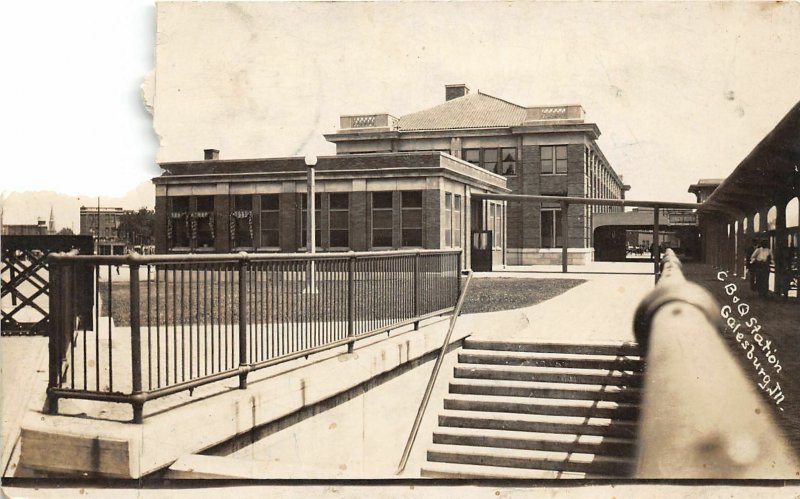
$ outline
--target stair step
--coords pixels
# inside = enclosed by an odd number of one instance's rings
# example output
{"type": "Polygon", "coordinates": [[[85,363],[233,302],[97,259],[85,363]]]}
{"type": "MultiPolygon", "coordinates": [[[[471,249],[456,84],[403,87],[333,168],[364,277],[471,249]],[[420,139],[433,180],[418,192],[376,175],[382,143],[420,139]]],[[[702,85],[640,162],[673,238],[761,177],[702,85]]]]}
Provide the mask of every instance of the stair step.
{"type": "Polygon", "coordinates": [[[493,367],[489,366],[479,367],[458,364],[454,367],[454,374],[456,378],[469,378],[503,380],[538,381],[569,383],[592,384],[641,387],[643,379],[641,375],[616,371],[593,369],[579,369],[540,367],[519,367],[513,366],[493,367]]]}
{"type": "Polygon", "coordinates": [[[548,433],[592,435],[629,438],[636,438],[637,432],[637,423],[633,421],[625,421],[611,420],[607,418],[591,418],[567,416],[557,416],[534,414],[516,414],[489,412],[465,411],[454,411],[446,409],[439,414],[439,427],[448,427],[477,428],[548,433]]]}
{"type": "Polygon", "coordinates": [[[630,458],[635,453],[636,441],[629,439],[588,435],[548,433],[449,427],[439,428],[433,433],[433,443],[453,445],[536,450],[560,452],[577,452],[630,458]]]}
{"type": "Polygon", "coordinates": [[[555,452],[533,450],[447,445],[433,444],[427,453],[428,461],[503,467],[576,472],[615,476],[628,476],[634,464],[633,460],[581,453],[555,452]]]}
{"type": "Polygon", "coordinates": [[[622,404],[606,401],[578,400],[564,400],[548,398],[532,398],[522,399],[516,397],[451,394],[444,399],[444,409],[529,414],[540,414],[634,420],[638,418],[638,406],[631,404],[622,404]]]}
{"type": "Polygon", "coordinates": [[[559,342],[542,342],[530,343],[508,342],[492,340],[482,340],[467,338],[464,343],[464,349],[528,352],[558,353],[609,355],[640,356],[641,354],[638,344],[633,342],[583,342],[579,343],[559,342]]]}
{"type": "Polygon", "coordinates": [[[595,400],[638,403],[640,397],[640,390],[610,385],[577,384],[567,383],[482,379],[473,379],[465,378],[451,381],[449,388],[450,394],[469,394],[495,396],[526,397],[581,400],[595,400]]]}
{"type": "Polygon", "coordinates": [[[449,463],[445,462],[428,462],[421,468],[421,476],[429,478],[474,479],[552,479],[567,478],[580,479],[585,477],[585,473],[564,472],[518,468],[512,468],[449,463]]]}
{"type": "Polygon", "coordinates": [[[608,355],[591,355],[559,354],[532,352],[503,352],[480,350],[466,350],[458,354],[459,364],[503,365],[510,366],[530,366],[610,370],[642,372],[645,363],[639,358],[624,357],[608,355]]]}

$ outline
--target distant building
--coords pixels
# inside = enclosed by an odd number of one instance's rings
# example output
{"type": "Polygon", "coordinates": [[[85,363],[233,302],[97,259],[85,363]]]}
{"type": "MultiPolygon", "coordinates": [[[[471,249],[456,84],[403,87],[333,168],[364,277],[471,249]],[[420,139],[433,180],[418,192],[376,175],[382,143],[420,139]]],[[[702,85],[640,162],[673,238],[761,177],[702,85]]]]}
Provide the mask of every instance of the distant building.
{"type": "Polygon", "coordinates": [[[36,224],[4,224],[2,227],[2,235],[48,235],[48,226],[46,220],[39,219],[36,224]]]}
{"type": "Polygon", "coordinates": [[[722,182],[725,179],[700,179],[697,183],[689,186],[688,192],[695,194],[697,198],[697,202],[701,203],[705,202],[722,182]]]}
{"type": "Polygon", "coordinates": [[[119,227],[123,216],[133,212],[117,207],[92,207],[80,206],[80,235],[90,235],[95,237],[96,245],[96,254],[105,255],[120,255],[126,252],[126,242],[120,238],[119,227]]]}

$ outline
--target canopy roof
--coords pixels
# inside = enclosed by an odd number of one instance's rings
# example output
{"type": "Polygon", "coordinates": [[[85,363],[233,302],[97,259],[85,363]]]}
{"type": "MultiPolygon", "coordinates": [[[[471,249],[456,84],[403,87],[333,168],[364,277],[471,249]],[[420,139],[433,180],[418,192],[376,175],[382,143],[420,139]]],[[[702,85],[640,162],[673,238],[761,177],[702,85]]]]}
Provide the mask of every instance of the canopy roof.
{"type": "Polygon", "coordinates": [[[752,214],[765,208],[786,203],[800,193],[800,114],[800,102],[798,102],[778,124],[747,156],[699,208],[701,213],[723,212],[737,216],[752,214]]]}

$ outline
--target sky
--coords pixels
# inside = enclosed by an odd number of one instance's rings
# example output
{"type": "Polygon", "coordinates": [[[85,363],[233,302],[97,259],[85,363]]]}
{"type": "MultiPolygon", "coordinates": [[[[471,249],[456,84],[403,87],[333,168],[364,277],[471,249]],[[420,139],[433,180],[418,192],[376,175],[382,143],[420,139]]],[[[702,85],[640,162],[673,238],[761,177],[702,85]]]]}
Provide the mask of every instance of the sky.
{"type": "Polygon", "coordinates": [[[442,103],[446,84],[459,83],[524,106],[580,103],[602,132],[598,143],[615,170],[632,186],[629,199],[694,201],[687,186],[701,178],[725,177],[800,99],[800,7],[797,3],[622,3],[462,2],[298,3],[162,2],[157,6],[148,0],[81,1],[5,2],[0,30],[8,72],[3,82],[5,110],[3,197],[25,191],[53,191],[84,200],[98,195],[123,197],[144,184],[161,172],[156,162],[201,159],[203,148],[218,148],[223,159],[334,153],[334,148],[321,135],[335,132],[341,114],[387,112],[399,116],[442,103]],[[141,87],[146,82],[144,95],[155,116],[147,112],[141,87]]]}

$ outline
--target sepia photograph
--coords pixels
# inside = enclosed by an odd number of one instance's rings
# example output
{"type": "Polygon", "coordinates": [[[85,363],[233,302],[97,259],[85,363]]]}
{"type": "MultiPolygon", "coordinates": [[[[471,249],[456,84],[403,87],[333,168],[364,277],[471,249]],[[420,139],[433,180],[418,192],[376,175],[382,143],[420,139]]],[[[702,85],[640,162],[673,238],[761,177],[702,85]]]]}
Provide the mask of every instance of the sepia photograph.
{"type": "Polygon", "coordinates": [[[96,1],[10,3],[2,36],[8,64],[5,156],[1,202],[2,302],[0,381],[3,497],[311,497],[530,497],[783,497],[800,495],[800,200],[800,4],[786,2],[310,1],[96,1]]]}

